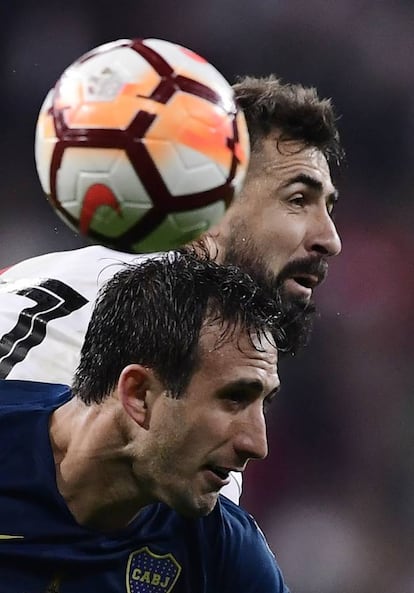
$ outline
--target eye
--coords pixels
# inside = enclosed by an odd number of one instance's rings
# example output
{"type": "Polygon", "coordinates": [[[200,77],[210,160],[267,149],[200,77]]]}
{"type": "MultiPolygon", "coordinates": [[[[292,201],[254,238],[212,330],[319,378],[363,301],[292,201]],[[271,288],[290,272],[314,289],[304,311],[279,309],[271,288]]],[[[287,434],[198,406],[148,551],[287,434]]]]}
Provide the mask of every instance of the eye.
{"type": "Polygon", "coordinates": [[[305,204],[305,198],[304,194],[300,193],[296,193],[290,197],[288,201],[290,205],[291,204],[298,207],[303,207],[305,204]]]}
{"type": "Polygon", "coordinates": [[[269,408],[273,402],[275,398],[275,395],[273,395],[265,398],[263,402],[263,410],[265,414],[268,412],[269,408]]]}
{"type": "Polygon", "coordinates": [[[326,208],[328,213],[331,218],[334,218],[334,210],[338,201],[338,195],[337,193],[333,193],[328,196],[326,200],[326,208]]]}
{"type": "MultiPolygon", "coordinates": [[[[256,402],[262,401],[264,389],[261,381],[259,380],[242,379],[240,380],[232,381],[217,391],[217,396],[224,408],[236,413],[244,410],[256,402]]],[[[271,396],[270,392],[267,396],[271,396]]]]}
{"type": "Polygon", "coordinates": [[[335,217],[334,209],[335,205],[335,202],[331,202],[327,204],[327,210],[328,214],[331,218],[333,221],[335,217]]]}
{"type": "Polygon", "coordinates": [[[250,392],[245,391],[241,390],[232,390],[226,392],[221,395],[221,399],[232,409],[243,409],[247,407],[251,403],[254,398],[254,394],[250,392]]]}

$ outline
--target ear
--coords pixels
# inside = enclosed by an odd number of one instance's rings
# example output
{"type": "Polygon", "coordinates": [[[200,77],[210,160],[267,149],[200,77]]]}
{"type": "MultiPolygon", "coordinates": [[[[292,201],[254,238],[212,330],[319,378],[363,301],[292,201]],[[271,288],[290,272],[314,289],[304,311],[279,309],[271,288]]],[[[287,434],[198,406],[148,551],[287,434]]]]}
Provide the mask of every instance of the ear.
{"type": "Polygon", "coordinates": [[[122,404],[124,409],[134,422],[146,429],[148,428],[152,404],[156,395],[162,392],[159,383],[155,378],[153,372],[149,369],[138,364],[131,364],[124,368],[121,373],[118,381],[117,390],[119,399],[122,404]]]}

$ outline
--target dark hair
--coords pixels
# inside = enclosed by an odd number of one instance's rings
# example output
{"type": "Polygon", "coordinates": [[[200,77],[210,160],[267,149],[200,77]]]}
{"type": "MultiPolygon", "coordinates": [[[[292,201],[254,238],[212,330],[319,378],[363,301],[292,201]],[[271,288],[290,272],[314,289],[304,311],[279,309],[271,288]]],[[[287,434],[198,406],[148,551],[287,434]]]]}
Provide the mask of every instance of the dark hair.
{"type": "Polygon", "coordinates": [[[236,98],[245,115],[250,137],[252,154],[259,148],[262,140],[274,129],[280,130],[281,135],[280,139],[301,140],[306,145],[317,147],[324,154],[328,161],[338,164],[344,158],[344,151],[340,143],[339,133],[336,124],[336,117],[330,99],[320,99],[315,88],[311,87],[305,87],[300,84],[284,83],[273,75],[260,78],[250,76],[240,77],[233,86],[236,98]]]}
{"type": "Polygon", "coordinates": [[[178,397],[186,387],[199,361],[199,336],[204,323],[220,323],[220,330],[217,344],[244,330],[263,339],[263,332],[269,329],[278,345],[284,343],[284,334],[279,325],[280,315],[277,303],[261,289],[249,276],[236,267],[219,265],[202,254],[196,255],[192,248],[184,248],[178,252],[152,257],[138,264],[127,264],[106,283],[99,293],[87,331],[73,385],[73,392],[86,403],[101,402],[115,387],[122,369],[129,364],[138,363],[151,368],[174,397],[178,397]]]}

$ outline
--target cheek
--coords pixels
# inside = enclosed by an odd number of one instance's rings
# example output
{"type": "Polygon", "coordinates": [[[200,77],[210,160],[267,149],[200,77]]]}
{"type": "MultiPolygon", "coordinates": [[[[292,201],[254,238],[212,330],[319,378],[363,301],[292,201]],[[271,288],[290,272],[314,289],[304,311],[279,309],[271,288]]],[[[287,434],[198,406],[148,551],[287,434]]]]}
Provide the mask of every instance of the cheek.
{"type": "Polygon", "coordinates": [[[195,453],[202,453],[215,447],[224,440],[227,432],[228,418],[217,412],[210,411],[210,412],[197,419],[194,419],[187,431],[183,443],[184,447],[187,447],[187,451],[191,450],[195,453]]]}
{"type": "Polygon", "coordinates": [[[181,414],[173,405],[170,409],[167,405],[167,409],[163,409],[161,414],[153,415],[150,428],[151,434],[151,440],[155,447],[158,446],[165,451],[165,455],[170,450],[178,448],[180,443],[183,439],[183,435],[185,434],[185,422],[183,419],[184,414],[181,414]]]}
{"type": "Polygon", "coordinates": [[[296,216],[290,213],[272,210],[274,212],[262,213],[261,220],[260,235],[263,241],[264,246],[276,257],[277,256],[281,259],[288,258],[305,242],[306,231],[305,227],[301,220],[296,216]]]}

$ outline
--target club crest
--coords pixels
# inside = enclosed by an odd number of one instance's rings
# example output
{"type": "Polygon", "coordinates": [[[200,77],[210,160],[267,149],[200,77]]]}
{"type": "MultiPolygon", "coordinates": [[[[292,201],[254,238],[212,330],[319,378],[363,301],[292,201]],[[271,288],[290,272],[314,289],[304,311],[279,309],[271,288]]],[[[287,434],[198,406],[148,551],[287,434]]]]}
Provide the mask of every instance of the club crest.
{"type": "Polygon", "coordinates": [[[154,553],[146,546],[131,553],[128,560],[126,574],[126,587],[128,593],[170,593],[172,590],[181,572],[181,567],[171,553],[160,555],[154,553]]]}

